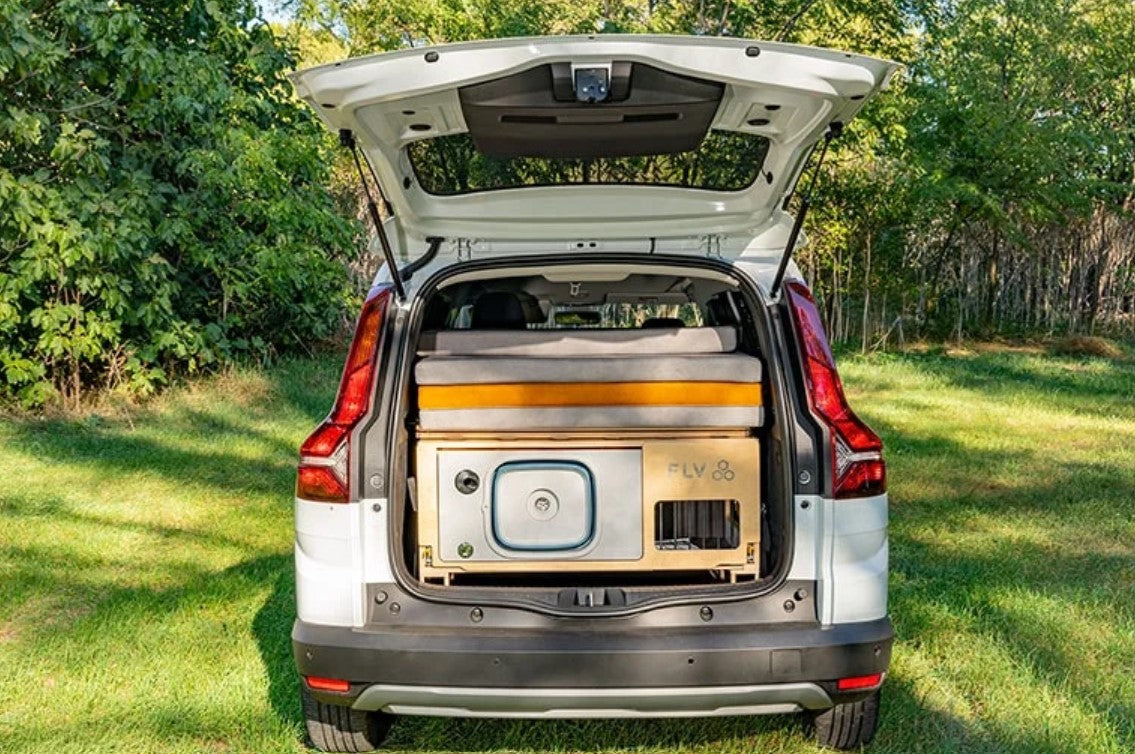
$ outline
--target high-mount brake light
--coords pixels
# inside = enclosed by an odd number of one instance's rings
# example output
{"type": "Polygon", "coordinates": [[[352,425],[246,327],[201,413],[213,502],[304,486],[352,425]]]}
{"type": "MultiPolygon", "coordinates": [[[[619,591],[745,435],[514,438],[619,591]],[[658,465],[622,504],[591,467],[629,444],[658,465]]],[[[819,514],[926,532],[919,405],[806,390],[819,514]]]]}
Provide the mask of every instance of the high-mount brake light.
{"type": "Polygon", "coordinates": [[[378,364],[383,319],[392,296],[392,287],[380,286],[372,290],[362,308],[351,344],[334,406],[328,416],[303,443],[300,450],[301,458],[297,474],[296,495],[300,499],[323,502],[345,503],[351,498],[348,478],[349,442],[351,430],[370,410],[375,372],[378,364]]]}
{"type": "Polygon", "coordinates": [[[833,497],[838,498],[864,497],[883,493],[886,489],[885,463],[882,456],[882,441],[851,409],[847,402],[821,318],[807,286],[797,281],[790,281],[783,286],[790,303],[801,352],[802,363],[809,401],[813,412],[828,427],[831,443],[833,497]]]}

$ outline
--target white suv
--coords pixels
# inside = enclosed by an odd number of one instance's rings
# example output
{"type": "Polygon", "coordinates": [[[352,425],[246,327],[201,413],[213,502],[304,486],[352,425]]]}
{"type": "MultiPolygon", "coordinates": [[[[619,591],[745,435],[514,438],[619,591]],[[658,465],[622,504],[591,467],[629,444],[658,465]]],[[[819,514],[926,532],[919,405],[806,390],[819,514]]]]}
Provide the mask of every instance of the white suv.
{"type": "Polygon", "coordinates": [[[310,740],[327,751],[364,751],[380,745],[394,715],[514,717],[635,717],[805,712],[820,743],[852,749],[872,739],[893,637],[887,613],[887,500],[880,440],[848,407],[815,304],[789,257],[801,224],[785,211],[814,146],[835,136],[897,68],[887,61],[827,50],[733,39],[592,36],[501,40],[411,50],[344,61],[294,74],[297,91],[354,152],[364,186],[388,211],[377,233],[387,261],[362,309],[333,411],[302,446],[295,501],[297,618],[293,640],[310,740]]]}

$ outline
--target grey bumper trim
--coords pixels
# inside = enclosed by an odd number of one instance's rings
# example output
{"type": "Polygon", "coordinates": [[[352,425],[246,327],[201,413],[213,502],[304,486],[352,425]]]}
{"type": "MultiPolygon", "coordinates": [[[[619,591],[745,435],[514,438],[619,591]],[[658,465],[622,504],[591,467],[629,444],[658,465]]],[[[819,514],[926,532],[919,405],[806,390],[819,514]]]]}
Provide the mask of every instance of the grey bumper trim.
{"type": "Polygon", "coordinates": [[[457,717],[528,718],[624,718],[777,714],[832,707],[832,700],[820,686],[809,683],[708,687],[618,688],[507,688],[433,687],[378,684],[367,686],[352,705],[360,710],[380,710],[394,714],[457,717]]]}
{"type": "MultiPolygon", "coordinates": [[[[712,689],[827,682],[844,677],[883,672],[888,668],[893,632],[889,619],[825,627],[806,624],[718,626],[700,621],[701,627],[636,625],[636,619],[561,619],[540,629],[480,628],[463,615],[464,626],[370,625],[367,630],[309,624],[298,620],[293,630],[293,650],[298,671],[303,675],[346,679],[361,689],[374,685],[381,687],[529,689],[580,689],[584,696],[593,689],[712,689]]],[[[402,620],[410,610],[405,605],[397,617],[402,620]]]]}

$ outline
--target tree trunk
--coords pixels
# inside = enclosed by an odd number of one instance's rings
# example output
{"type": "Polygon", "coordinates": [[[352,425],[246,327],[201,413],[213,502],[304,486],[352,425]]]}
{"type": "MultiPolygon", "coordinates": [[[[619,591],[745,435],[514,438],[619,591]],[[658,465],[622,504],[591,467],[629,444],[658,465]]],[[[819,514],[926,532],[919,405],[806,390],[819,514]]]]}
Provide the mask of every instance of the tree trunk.
{"type": "Polygon", "coordinates": [[[870,296],[871,288],[872,238],[870,230],[867,232],[865,242],[865,263],[862,322],[861,341],[861,352],[866,353],[868,349],[869,335],[870,296]]]}

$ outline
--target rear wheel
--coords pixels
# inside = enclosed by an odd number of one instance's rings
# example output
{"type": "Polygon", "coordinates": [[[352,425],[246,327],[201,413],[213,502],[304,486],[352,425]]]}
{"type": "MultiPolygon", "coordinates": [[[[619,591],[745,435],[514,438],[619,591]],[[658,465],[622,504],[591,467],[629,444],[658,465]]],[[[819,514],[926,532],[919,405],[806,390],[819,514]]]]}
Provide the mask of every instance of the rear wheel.
{"type": "Polygon", "coordinates": [[[873,738],[877,728],[881,690],[876,690],[869,696],[855,702],[837,704],[829,709],[817,712],[808,713],[807,723],[811,734],[821,746],[843,750],[856,749],[869,743],[873,738]]]}
{"type": "Polygon", "coordinates": [[[347,706],[322,703],[313,697],[307,688],[301,686],[302,707],[308,736],[312,745],[319,750],[326,752],[373,752],[385,739],[393,720],[392,716],[387,713],[355,710],[347,706]]]}

